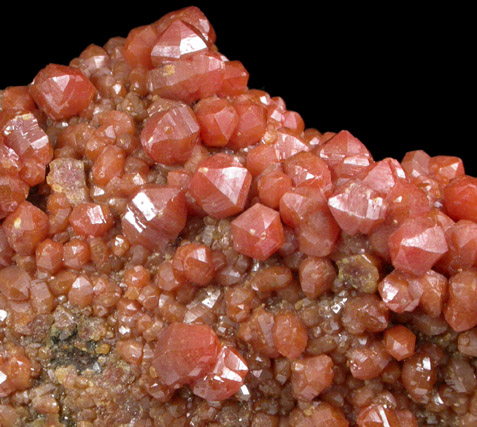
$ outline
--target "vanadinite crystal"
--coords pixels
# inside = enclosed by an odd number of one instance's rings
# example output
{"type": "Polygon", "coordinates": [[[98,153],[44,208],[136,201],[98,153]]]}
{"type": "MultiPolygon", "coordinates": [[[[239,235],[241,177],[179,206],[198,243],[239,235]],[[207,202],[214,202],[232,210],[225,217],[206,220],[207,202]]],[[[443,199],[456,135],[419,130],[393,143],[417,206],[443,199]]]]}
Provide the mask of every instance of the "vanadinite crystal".
{"type": "Polygon", "coordinates": [[[462,159],[447,155],[432,156],[419,148],[404,155],[401,161],[389,157],[375,161],[365,144],[347,130],[323,133],[307,126],[299,112],[288,110],[284,98],[248,86],[250,77],[243,63],[218,52],[214,28],[200,9],[192,6],[171,12],[154,22],[132,29],[126,37],[112,37],[104,46],[90,45],[68,64],[48,64],[23,86],[12,86],[0,91],[0,426],[81,426],[234,426],[357,427],[477,426],[477,179],[466,173],[462,159]]]}

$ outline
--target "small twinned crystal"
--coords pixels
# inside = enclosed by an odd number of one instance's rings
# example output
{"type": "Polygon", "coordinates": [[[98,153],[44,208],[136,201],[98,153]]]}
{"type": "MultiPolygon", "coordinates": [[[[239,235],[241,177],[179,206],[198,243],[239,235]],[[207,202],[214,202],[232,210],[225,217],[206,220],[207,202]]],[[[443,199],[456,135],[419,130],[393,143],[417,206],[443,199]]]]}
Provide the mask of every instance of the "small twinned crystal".
{"type": "Polygon", "coordinates": [[[375,161],[365,144],[347,130],[323,133],[306,125],[299,113],[287,109],[285,99],[248,87],[249,74],[242,63],[217,51],[215,30],[201,10],[192,6],[171,12],[154,22],[132,29],[126,37],[113,37],[103,46],[91,44],[68,64],[48,64],[22,86],[12,86],[0,91],[0,426],[99,427],[108,426],[255,426],[412,427],[428,425],[471,427],[477,423],[477,178],[467,175],[462,160],[451,155],[432,156],[420,149],[406,153],[401,161],[389,157],[375,161]]]}

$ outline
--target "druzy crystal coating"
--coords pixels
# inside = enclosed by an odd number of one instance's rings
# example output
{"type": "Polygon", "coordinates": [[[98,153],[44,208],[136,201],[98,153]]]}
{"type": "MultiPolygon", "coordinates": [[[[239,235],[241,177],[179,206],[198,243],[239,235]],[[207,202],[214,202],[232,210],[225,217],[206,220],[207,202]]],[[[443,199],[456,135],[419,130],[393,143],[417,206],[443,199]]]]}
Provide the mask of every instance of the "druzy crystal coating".
{"type": "Polygon", "coordinates": [[[299,112],[289,110],[284,99],[247,86],[249,75],[243,63],[218,51],[214,29],[201,10],[192,6],[171,12],[154,22],[132,29],[126,37],[113,37],[103,47],[91,44],[67,65],[48,64],[24,86],[11,86],[0,92],[0,425],[97,426],[303,426],[414,427],[419,425],[472,426],[477,423],[477,178],[467,175],[462,160],[452,155],[432,156],[420,149],[406,153],[401,161],[392,158],[374,159],[364,142],[346,130],[323,133],[307,126],[299,112]]]}

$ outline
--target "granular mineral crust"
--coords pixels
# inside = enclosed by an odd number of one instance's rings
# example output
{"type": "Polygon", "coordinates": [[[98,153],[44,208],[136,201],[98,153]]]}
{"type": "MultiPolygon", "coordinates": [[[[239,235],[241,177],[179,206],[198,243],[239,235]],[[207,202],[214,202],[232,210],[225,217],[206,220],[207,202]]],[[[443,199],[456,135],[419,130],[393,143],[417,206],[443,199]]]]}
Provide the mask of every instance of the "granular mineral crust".
{"type": "Polygon", "coordinates": [[[197,7],[187,7],[130,31],[127,37],[112,37],[104,46],[90,45],[68,64],[48,64],[29,83],[0,90],[0,427],[205,426],[330,426],[387,427],[440,426],[471,427],[477,424],[477,178],[465,174],[463,160],[450,155],[431,156],[422,150],[409,151],[401,161],[389,157],[375,161],[365,144],[347,130],[323,133],[306,125],[298,112],[288,110],[284,99],[247,86],[249,74],[241,62],[218,51],[214,27],[197,7]]]}

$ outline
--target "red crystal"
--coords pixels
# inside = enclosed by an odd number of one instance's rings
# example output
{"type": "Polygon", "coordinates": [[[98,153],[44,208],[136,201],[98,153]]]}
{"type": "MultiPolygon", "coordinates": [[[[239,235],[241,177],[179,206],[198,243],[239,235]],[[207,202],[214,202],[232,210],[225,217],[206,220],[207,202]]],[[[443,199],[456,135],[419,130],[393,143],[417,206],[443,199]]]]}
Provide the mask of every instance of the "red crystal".
{"type": "Polygon", "coordinates": [[[106,186],[111,180],[122,176],[124,169],[126,155],[123,149],[114,145],[107,145],[101,152],[94,162],[92,169],[92,171],[95,183],[101,186],[106,186]]]}
{"type": "Polygon", "coordinates": [[[354,235],[359,232],[366,234],[370,233],[374,227],[385,219],[387,204],[385,200],[379,193],[363,184],[357,180],[350,180],[337,189],[332,196],[328,199],[328,203],[331,213],[342,230],[351,235],[354,235]]]}
{"type": "Polygon", "coordinates": [[[304,259],[299,266],[299,276],[301,289],[307,297],[311,299],[319,297],[325,292],[330,289],[336,276],[335,268],[330,260],[324,257],[315,257],[311,256],[304,259]]]}
{"type": "Polygon", "coordinates": [[[208,325],[192,324],[187,324],[174,322],[162,330],[157,338],[156,349],[151,363],[152,375],[165,385],[173,388],[177,388],[184,384],[186,384],[203,377],[207,374],[212,371],[217,362],[220,349],[218,338],[212,329],[208,325]]]}
{"type": "Polygon", "coordinates": [[[13,149],[21,160],[31,159],[45,167],[53,158],[53,150],[47,135],[40,126],[35,115],[28,111],[14,110],[5,110],[0,113],[0,134],[4,135],[5,139],[5,145],[13,149]]]}
{"type": "Polygon", "coordinates": [[[169,13],[163,16],[153,24],[159,34],[162,34],[174,21],[180,20],[190,25],[200,32],[203,38],[212,44],[216,41],[216,35],[212,26],[204,14],[198,7],[190,6],[169,13]]]}
{"type": "Polygon", "coordinates": [[[282,126],[295,131],[299,133],[303,132],[305,128],[305,124],[302,117],[301,116],[298,112],[288,110],[284,112],[284,117],[283,121],[282,126]]]}
{"type": "Polygon", "coordinates": [[[125,41],[123,54],[125,59],[130,67],[134,68],[138,66],[142,66],[146,69],[152,69],[153,67],[151,56],[151,50],[153,45],[157,39],[158,35],[154,25],[147,25],[135,28],[130,31],[125,41]]]}
{"type": "Polygon", "coordinates": [[[223,83],[224,73],[224,62],[217,53],[209,51],[197,53],[189,57],[182,58],[172,62],[164,63],[158,67],[148,72],[147,79],[147,86],[149,91],[154,94],[166,98],[182,101],[189,104],[202,98],[208,97],[213,95],[221,89],[223,83]]]}
{"type": "Polygon", "coordinates": [[[448,247],[442,227],[428,216],[426,215],[408,219],[402,223],[400,227],[389,237],[389,249],[393,266],[397,269],[420,276],[427,272],[447,251],[448,247]]]}
{"type": "Polygon", "coordinates": [[[314,212],[320,211],[324,212],[328,211],[329,212],[326,199],[321,192],[317,191],[312,188],[303,187],[301,188],[293,188],[285,193],[281,198],[279,207],[281,217],[284,223],[294,228],[299,227],[307,222],[310,215],[314,212]]]}
{"type": "Polygon", "coordinates": [[[332,251],[340,231],[339,227],[332,215],[329,209],[325,198],[321,192],[309,187],[294,188],[284,194],[280,200],[280,204],[279,208],[281,217],[284,223],[292,227],[296,228],[300,251],[308,255],[321,257],[329,255],[332,251]]]}
{"type": "Polygon", "coordinates": [[[36,259],[36,264],[38,269],[49,273],[53,275],[60,271],[63,266],[63,245],[61,242],[57,242],[50,239],[46,239],[39,243],[35,251],[36,259]]]}
{"type": "Polygon", "coordinates": [[[236,150],[258,143],[263,136],[266,130],[267,120],[267,112],[265,106],[251,99],[246,98],[233,104],[238,116],[238,122],[227,146],[236,150]]]}
{"type": "Polygon", "coordinates": [[[185,226],[187,217],[187,211],[185,195],[180,188],[166,185],[156,185],[150,184],[144,186],[134,195],[129,203],[121,221],[123,232],[129,241],[132,243],[140,244],[151,249],[163,249],[171,241],[175,239],[185,226]]]}
{"type": "Polygon", "coordinates": [[[420,277],[416,285],[422,292],[422,293],[419,305],[425,313],[432,317],[436,318],[439,317],[443,309],[444,303],[447,299],[448,293],[448,281],[446,277],[432,270],[430,270],[420,277]]]}
{"type": "Polygon", "coordinates": [[[357,175],[364,170],[368,168],[374,161],[370,153],[363,143],[346,130],[343,130],[328,140],[323,146],[319,146],[318,152],[320,156],[328,165],[335,179],[340,178],[351,178],[357,175]]]}
{"type": "Polygon", "coordinates": [[[97,237],[102,235],[108,231],[113,225],[113,217],[108,207],[104,205],[93,203],[83,203],[85,204],[80,204],[74,207],[69,217],[69,221],[77,235],[86,236],[92,236],[97,237]]]}
{"type": "Polygon", "coordinates": [[[201,162],[193,176],[190,185],[190,191],[192,196],[206,213],[215,218],[224,218],[241,212],[244,208],[246,202],[252,179],[251,175],[245,167],[231,155],[219,153],[201,162]]]}
{"type": "Polygon", "coordinates": [[[216,94],[222,97],[233,96],[237,96],[245,92],[247,88],[249,78],[249,74],[243,65],[240,61],[234,60],[236,61],[226,61],[224,64],[224,73],[222,87],[216,94]]]}
{"type": "Polygon", "coordinates": [[[342,318],[343,324],[348,331],[353,334],[362,334],[366,331],[374,333],[380,332],[384,330],[388,327],[389,317],[389,310],[380,298],[375,294],[361,294],[347,301],[344,307],[342,318]]]}
{"type": "Polygon", "coordinates": [[[316,356],[308,357],[294,361],[291,366],[292,376],[291,374],[292,393],[298,400],[305,401],[311,401],[316,397],[331,384],[334,376],[333,366],[334,366],[332,359],[324,354],[316,356]]]}
{"type": "Polygon", "coordinates": [[[296,359],[302,354],[305,349],[308,342],[308,335],[306,327],[298,315],[292,312],[283,312],[276,315],[273,330],[273,334],[275,345],[279,353],[289,359],[296,359]]]}
{"type": "Polygon", "coordinates": [[[457,273],[458,271],[472,268],[477,262],[477,223],[467,220],[459,220],[448,228],[445,232],[446,237],[449,248],[448,252],[438,262],[437,268],[449,274],[457,273]]]}
{"type": "Polygon", "coordinates": [[[3,95],[1,102],[1,109],[4,110],[10,109],[21,110],[36,111],[36,106],[33,100],[30,95],[28,86],[10,86],[4,90],[3,95]]]}
{"type": "Polygon", "coordinates": [[[391,158],[387,158],[373,164],[360,175],[361,180],[365,185],[383,195],[387,195],[395,186],[397,182],[406,180],[406,174],[405,172],[397,160],[391,158]]]}
{"type": "Polygon", "coordinates": [[[91,257],[91,253],[90,248],[87,242],[78,238],[74,238],[65,243],[63,247],[63,261],[65,266],[72,269],[80,270],[90,261],[91,257]]]}
{"type": "Polygon", "coordinates": [[[0,146],[0,175],[18,176],[21,165],[20,159],[14,150],[8,147],[1,143],[0,146]]]}
{"type": "Polygon", "coordinates": [[[306,145],[303,138],[295,131],[290,129],[284,128],[280,128],[276,133],[276,138],[273,144],[274,149],[277,151],[280,160],[285,160],[301,152],[305,151],[309,151],[310,148],[306,145]]]}
{"type": "Polygon", "coordinates": [[[225,299],[227,307],[227,315],[234,321],[238,323],[245,321],[249,317],[253,304],[255,300],[255,293],[252,289],[238,287],[227,289],[225,295],[225,299]]]}
{"type": "Polygon", "coordinates": [[[418,427],[417,421],[412,413],[407,410],[401,410],[399,411],[382,404],[370,404],[372,405],[362,407],[358,415],[357,424],[358,427],[376,427],[380,426],[395,427],[418,427]]]}
{"type": "Polygon", "coordinates": [[[459,176],[465,175],[464,167],[463,162],[460,158],[452,156],[435,156],[430,159],[429,166],[429,172],[430,176],[439,182],[443,186],[447,185],[451,180],[459,176]]]}
{"type": "Polygon", "coordinates": [[[30,295],[31,280],[28,274],[18,266],[14,265],[0,269],[0,291],[7,299],[15,301],[24,301],[29,299],[30,295]]]}
{"type": "Polygon", "coordinates": [[[404,170],[411,181],[416,182],[420,176],[428,176],[431,158],[425,151],[421,150],[415,150],[406,153],[401,163],[404,170]]]}
{"type": "Polygon", "coordinates": [[[95,44],[91,44],[83,50],[77,59],[77,63],[74,59],[70,64],[70,65],[80,69],[85,75],[89,78],[97,72],[111,66],[110,56],[105,49],[95,44]]]}
{"type": "Polygon", "coordinates": [[[391,359],[389,355],[386,351],[383,344],[379,341],[375,341],[366,347],[351,349],[348,357],[350,370],[353,377],[363,380],[367,380],[375,378],[380,375],[391,359]]]}
{"type": "Polygon", "coordinates": [[[191,388],[194,394],[209,401],[221,401],[229,398],[239,391],[240,387],[243,385],[244,379],[248,372],[248,368],[246,362],[237,350],[232,347],[224,345],[221,348],[217,357],[217,362],[210,372],[206,376],[195,381],[191,384],[191,388]]]}
{"type": "Polygon", "coordinates": [[[405,327],[401,325],[397,325],[385,331],[384,337],[384,341],[385,349],[390,355],[398,361],[400,361],[414,354],[414,352],[416,337],[412,331],[405,327]]]}
{"type": "Polygon", "coordinates": [[[27,198],[29,191],[29,186],[25,182],[18,178],[7,175],[0,175],[0,220],[12,212],[16,210],[21,203],[27,198]]]}
{"type": "Polygon", "coordinates": [[[400,224],[409,218],[413,218],[430,212],[431,208],[429,201],[424,192],[409,182],[399,179],[395,183],[392,189],[387,193],[386,200],[388,203],[388,207],[386,221],[389,224],[400,224]]]}
{"type": "Polygon", "coordinates": [[[181,20],[176,20],[169,25],[156,40],[153,45],[150,53],[153,66],[159,66],[164,62],[169,60],[179,59],[185,56],[208,49],[207,43],[199,32],[192,26],[181,20]]]}
{"type": "Polygon", "coordinates": [[[275,344],[273,333],[275,319],[274,315],[261,306],[254,309],[250,317],[239,325],[238,334],[238,338],[250,344],[255,351],[268,357],[275,358],[280,356],[275,344]]]}
{"type": "Polygon", "coordinates": [[[215,272],[213,262],[212,251],[206,245],[194,243],[190,243],[180,247],[176,251],[172,260],[172,267],[176,278],[180,281],[186,280],[198,286],[206,286],[213,280],[215,272]]]}
{"type": "Polygon", "coordinates": [[[235,250],[246,255],[260,260],[264,260],[268,258],[280,248],[284,241],[283,227],[281,222],[279,212],[259,203],[254,205],[232,221],[232,227],[233,245],[235,250]]]}
{"type": "Polygon", "coordinates": [[[444,202],[449,216],[456,221],[462,219],[477,222],[477,178],[465,175],[454,178],[444,189],[444,202]]]}
{"type": "Polygon", "coordinates": [[[76,305],[80,307],[86,307],[91,305],[93,300],[93,285],[87,276],[81,275],[74,280],[68,293],[68,300],[71,304],[76,305]]]}
{"type": "Polygon", "coordinates": [[[259,176],[257,180],[257,184],[258,198],[260,202],[269,207],[275,209],[279,208],[280,201],[283,195],[292,188],[292,181],[286,174],[279,169],[275,169],[264,173],[259,176]]]}
{"type": "Polygon", "coordinates": [[[430,398],[431,391],[437,380],[437,367],[434,361],[425,352],[419,352],[408,358],[403,362],[401,377],[403,385],[410,395],[417,401],[421,403],[427,403],[430,398]]]}
{"type": "Polygon", "coordinates": [[[285,173],[291,178],[292,182],[295,187],[310,187],[315,188],[321,191],[325,197],[329,197],[333,189],[333,185],[331,179],[331,173],[326,163],[319,157],[309,152],[300,152],[285,160],[283,164],[285,173]]]}
{"type": "Polygon", "coordinates": [[[198,139],[200,127],[194,114],[190,107],[184,105],[175,107],[162,111],[154,113],[146,122],[141,134],[141,142],[144,149],[149,156],[157,162],[165,164],[184,163],[190,156],[194,147],[198,143],[198,139]]]}
{"type": "Polygon", "coordinates": [[[194,107],[194,111],[197,119],[200,125],[200,135],[202,140],[206,146],[215,147],[221,147],[227,145],[234,132],[239,120],[238,114],[236,110],[228,100],[215,97],[201,99],[194,107]]]}
{"type": "Polygon", "coordinates": [[[79,70],[68,66],[53,64],[49,64],[36,75],[30,88],[30,93],[38,107],[42,110],[50,117],[55,120],[67,119],[75,115],[80,114],[83,110],[87,109],[95,94],[96,89],[86,76],[79,70]]]}
{"type": "Polygon", "coordinates": [[[423,291],[422,290],[417,277],[398,270],[394,270],[389,274],[379,283],[378,288],[379,293],[382,299],[388,308],[393,311],[399,313],[406,311],[413,311],[418,305],[423,291]]]}
{"type": "Polygon", "coordinates": [[[246,164],[247,168],[254,177],[259,175],[272,165],[278,165],[280,162],[279,154],[277,150],[271,145],[260,144],[253,148],[248,151],[246,164]]]}
{"type": "Polygon", "coordinates": [[[462,332],[477,326],[477,270],[465,270],[452,276],[449,281],[449,297],[444,309],[444,315],[445,319],[452,329],[458,332],[462,332]]]}
{"type": "Polygon", "coordinates": [[[29,202],[25,201],[18,206],[16,210],[8,215],[3,222],[3,228],[9,244],[19,255],[30,255],[34,253],[36,247],[41,241],[47,237],[48,233],[48,216],[40,209],[29,202]]]}
{"type": "Polygon", "coordinates": [[[23,348],[18,348],[17,352],[12,352],[12,354],[7,353],[4,357],[0,357],[0,376],[3,380],[0,384],[0,396],[1,398],[9,396],[12,393],[18,390],[24,390],[31,387],[32,367],[32,363],[28,357],[24,353],[23,348]]]}

